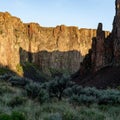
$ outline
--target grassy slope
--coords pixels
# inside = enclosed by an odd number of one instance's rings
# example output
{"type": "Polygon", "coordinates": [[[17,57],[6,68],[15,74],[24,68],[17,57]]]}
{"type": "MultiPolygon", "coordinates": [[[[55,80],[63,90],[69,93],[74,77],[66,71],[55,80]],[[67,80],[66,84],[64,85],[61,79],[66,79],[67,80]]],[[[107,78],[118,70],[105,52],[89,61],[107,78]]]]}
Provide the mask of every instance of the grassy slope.
{"type": "Polygon", "coordinates": [[[4,113],[11,114],[12,111],[16,111],[21,112],[26,116],[27,120],[120,120],[120,106],[116,106],[108,105],[110,106],[104,105],[100,106],[96,105],[86,106],[75,106],[71,105],[67,102],[64,100],[60,102],[56,101],[56,100],[50,103],[46,103],[41,105],[36,101],[31,100],[27,97],[25,92],[24,90],[20,88],[12,87],[10,84],[3,81],[0,81],[0,113],[4,113]]]}

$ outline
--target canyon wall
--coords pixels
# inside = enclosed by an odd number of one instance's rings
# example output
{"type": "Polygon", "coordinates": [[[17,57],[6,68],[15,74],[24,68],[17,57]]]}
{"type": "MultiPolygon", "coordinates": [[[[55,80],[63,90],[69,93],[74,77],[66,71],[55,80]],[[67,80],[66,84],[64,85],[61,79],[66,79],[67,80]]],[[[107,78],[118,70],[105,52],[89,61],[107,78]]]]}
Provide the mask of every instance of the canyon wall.
{"type": "Polygon", "coordinates": [[[105,32],[102,28],[102,23],[99,23],[98,26],[96,33],[96,38],[95,36],[92,40],[92,46],[89,53],[86,55],[84,61],[80,64],[82,64],[82,68],[81,66],[79,73],[80,73],[82,77],[82,75],[88,73],[92,74],[92,73],[96,72],[102,68],[109,67],[116,67],[120,66],[120,6],[120,0],[116,0],[115,3],[115,7],[116,13],[113,22],[113,28],[111,33],[106,37],[105,32]],[[89,65],[86,64],[86,60],[88,64],[89,62],[89,65]]]}
{"type": "MultiPolygon", "coordinates": [[[[49,69],[66,70],[67,70],[72,73],[76,72],[80,68],[80,64],[83,60],[84,57],[88,52],[91,47],[93,37],[96,37],[96,30],[92,29],[77,29],[79,28],[73,26],[69,27],[68,27],[64,25],[53,27],[41,27],[39,24],[35,23],[29,23],[27,24],[22,22],[19,18],[12,16],[7,12],[3,13],[1,11],[0,16],[0,64],[4,66],[6,66],[15,71],[16,71],[16,66],[23,63],[28,61],[34,63],[39,66],[42,71],[46,73],[49,73],[49,69]]],[[[106,38],[109,34],[109,32],[104,32],[106,38]]]]}

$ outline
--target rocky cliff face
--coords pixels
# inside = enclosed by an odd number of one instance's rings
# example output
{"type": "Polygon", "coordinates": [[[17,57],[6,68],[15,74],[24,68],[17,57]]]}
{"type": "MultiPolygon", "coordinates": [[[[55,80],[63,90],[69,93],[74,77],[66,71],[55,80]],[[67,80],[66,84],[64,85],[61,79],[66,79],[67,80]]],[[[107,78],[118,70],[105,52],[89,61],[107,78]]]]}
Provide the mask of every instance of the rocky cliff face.
{"type": "Polygon", "coordinates": [[[85,73],[91,74],[96,72],[102,68],[109,67],[115,67],[120,66],[120,0],[116,0],[115,5],[116,3],[116,12],[113,23],[113,29],[109,36],[105,37],[105,33],[102,29],[102,23],[99,23],[97,30],[97,32],[96,37],[93,38],[92,43],[92,47],[90,51],[85,57],[84,61],[81,63],[82,65],[79,72],[80,72],[80,76],[83,76],[87,74],[85,73]],[[85,64],[88,63],[90,64],[85,64]]]}
{"type": "Polygon", "coordinates": [[[95,39],[95,42],[93,39],[92,53],[91,58],[93,63],[95,63],[94,65],[92,64],[94,67],[94,71],[96,71],[106,66],[119,66],[120,64],[120,0],[116,0],[115,5],[116,3],[116,12],[113,23],[113,29],[110,35],[107,38],[103,37],[105,36],[103,30],[100,28],[102,28],[102,24],[99,24],[98,27],[97,31],[97,35],[95,39]]]}
{"type": "Polygon", "coordinates": [[[104,43],[105,37],[105,33],[102,29],[102,25],[100,22],[97,29],[97,33],[96,38],[93,38],[92,47],[91,61],[92,63],[91,62],[92,66],[92,68],[95,72],[96,71],[101,68],[102,68],[105,63],[105,46],[104,45],[105,41],[104,43]]]}
{"type": "MultiPolygon", "coordinates": [[[[39,26],[39,24],[35,23],[24,24],[20,19],[12,16],[8,13],[2,13],[1,11],[0,16],[0,64],[4,66],[7,66],[12,69],[16,71],[16,66],[26,61],[32,62],[36,64],[40,67],[42,71],[48,73],[50,68],[61,70],[63,69],[68,70],[72,73],[77,71],[80,67],[80,62],[82,62],[84,57],[88,52],[88,51],[91,47],[92,42],[92,38],[96,36],[96,30],[90,29],[79,29],[76,27],[68,27],[63,25],[55,27],[52,27],[48,28],[39,26]]],[[[106,37],[109,33],[110,32],[106,32],[106,37]]]]}

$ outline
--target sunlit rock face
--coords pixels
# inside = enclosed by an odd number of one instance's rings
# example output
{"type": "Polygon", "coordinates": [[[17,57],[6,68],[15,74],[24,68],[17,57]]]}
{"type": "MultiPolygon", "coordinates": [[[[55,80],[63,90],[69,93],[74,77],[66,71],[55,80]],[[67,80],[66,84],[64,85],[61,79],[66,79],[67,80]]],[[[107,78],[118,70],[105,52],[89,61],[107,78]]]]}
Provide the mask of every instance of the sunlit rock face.
{"type": "MultiPolygon", "coordinates": [[[[68,27],[64,25],[59,26],[55,27],[41,27],[39,24],[35,23],[30,23],[26,24],[22,22],[19,18],[11,16],[8,12],[2,13],[1,11],[0,16],[0,64],[4,66],[7,66],[11,69],[16,71],[16,66],[26,61],[28,61],[37,64],[40,68],[40,69],[46,73],[48,73],[50,68],[61,70],[67,70],[72,73],[76,72],[80,67],[80,62],[82,62],[84,57],[88,52],[88,51],[91,47],[93,37],[96,37],[96,30],[92,29],[78,29],[77,27],[71,26],[73,27],[68,27]]],[[[110,33],[109,32],[105,32],[105,36],[106,36],[110,33]]]]}
{"type": "Polygon", "coordinates": [[[20,64],[19,53],[19,47],[22,46],[23,48],[24,49],[29,50],[29,42],[27,28],[20,20],[21,19],[11,16],[9,13],[5,12],[7,13],[0,13],[0,63],[1,65],[10,67],[10,68],[15,70],[16,68],[16,66],[19,62],[20,64]]]}

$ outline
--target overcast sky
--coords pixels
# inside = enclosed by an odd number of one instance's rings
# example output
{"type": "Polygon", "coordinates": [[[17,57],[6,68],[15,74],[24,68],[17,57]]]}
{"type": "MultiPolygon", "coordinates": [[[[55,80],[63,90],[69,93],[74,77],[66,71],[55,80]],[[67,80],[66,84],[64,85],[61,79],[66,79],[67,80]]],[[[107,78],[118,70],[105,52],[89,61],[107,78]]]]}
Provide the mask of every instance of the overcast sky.
{"type": "Polygon", "coordinates": [[[36,22],[40,24],[41,26],[52,27],[63,24],[65,25],[72,26],[77,26],[80,28],[97,28],[98,23],[101,22],[103,23],[104,29],[105,30],[111,30],[112,26],[113,19],[115,14],[115,0],[0,0],[0,11],[3,12],[7,11],[11,13],[14,16],[20,17],[23,22],[36,22]]]}

